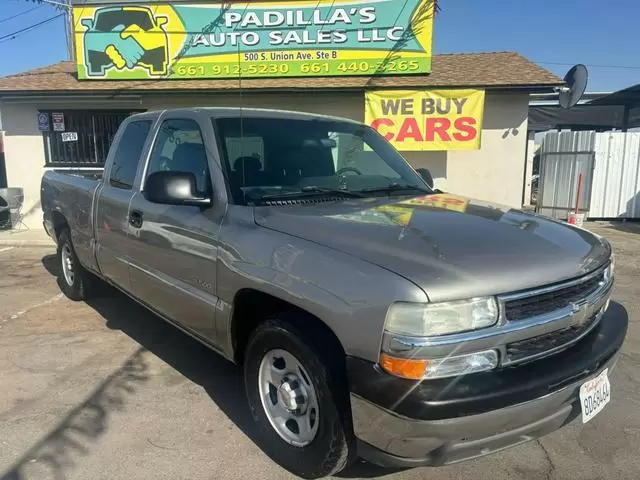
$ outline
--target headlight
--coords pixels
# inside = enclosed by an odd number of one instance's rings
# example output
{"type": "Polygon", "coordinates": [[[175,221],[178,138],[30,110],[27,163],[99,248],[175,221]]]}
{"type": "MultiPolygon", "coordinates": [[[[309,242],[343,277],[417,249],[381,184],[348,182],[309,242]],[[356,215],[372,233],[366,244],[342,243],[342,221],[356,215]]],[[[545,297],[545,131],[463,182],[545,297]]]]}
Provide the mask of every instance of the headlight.
{"type": "Polygon", "coordinates": [[[411,380],[432,379],[451,377],[476,373],[492,370],[498,366],[498,353],[493,349],[484,351],[444,358],[428,360],[400,358],[381,353],[380,360],[380,364],[384,370],[393,375],[411,380]]]}
{"type": "Polygon", "coordinates": [[[395,334],[420,337],[445,335],[484,328],[494,325],[498,319],[498,309],[494,297],[485,297],[461,301],[426,304],[402,303],[392,304],[387,313],[385,329],[395,334]]]}
{"type": "Polygon", "coordinates": [[[612,254],[609,266],[608,266],[604,272],[604,279],[607,283],[608,282],[612,279],[613,279],[614,274],[615,260],[613,254],[612,254]]]}

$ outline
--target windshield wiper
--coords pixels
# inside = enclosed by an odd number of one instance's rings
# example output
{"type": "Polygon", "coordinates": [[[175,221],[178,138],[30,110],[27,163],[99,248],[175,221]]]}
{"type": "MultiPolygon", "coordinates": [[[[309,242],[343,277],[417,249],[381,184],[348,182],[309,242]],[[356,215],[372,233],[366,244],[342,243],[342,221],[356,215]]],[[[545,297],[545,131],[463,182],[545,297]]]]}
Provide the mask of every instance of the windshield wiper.
{"type": "Polygon", "coordinates": [[[307,193],[307,192],[314,193],[324,193],[331,194],[340,195],[357,198],[362,198],[365,196],[357,191],[351,191],[346,189],[332,188],[312,185],[310,186],[305,186],[301,188],[301,191],[307,193]]]}
{"type": "Polygon", "coordinates": [[[362,198],[366,196],[359,192],[346,190],[329,188],[317,186],[304,186],[299,190],[266,195],[262,196],[256,196],[258,200],[266,201],[282,199],[297,198],[309,198],[324,195],[332,195],[353,198],[362,198]]]}
{"type": "Polygon", "coordinates": [[[390,193],[402,191],[416,191],[427,194],[433,194],[433,192],[417,185],[409,184],[403,184],[395,182],[388,185],[379,187],[371,187],[358,190],[358,192],[363,193],[368,193],[383,192],[390,193]]]}

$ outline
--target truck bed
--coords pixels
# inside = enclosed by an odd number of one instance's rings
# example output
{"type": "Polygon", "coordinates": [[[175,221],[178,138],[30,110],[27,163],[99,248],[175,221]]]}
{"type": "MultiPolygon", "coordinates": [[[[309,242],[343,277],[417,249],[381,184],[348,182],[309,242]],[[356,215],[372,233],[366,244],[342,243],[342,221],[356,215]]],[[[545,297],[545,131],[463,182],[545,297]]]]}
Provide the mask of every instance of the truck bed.
{"type": "Polygon", "coordinates": [[[52,172],[58,173],[62,175],[77,176],[82,177],[88,179],[98,180],[102,180],[103,176],[103,170],[94,170],[72,169],[74,170],[66,169],[53,169],[52,172]]]}
{"type": "Polygon", "coordinates": [[[85,206],[90,209],[94,194],[97,188],[101,184],[102,172],[76,171],[64,171],[54,170],[45,172],[42,179],[41,192],[41,200],[44,213],[58,209],[80,207],[85,206]],[[75,204],[79,200],[85,204],[75,204]]]}
{"type": "Polygon", "coordinates": [[[93,206],[96,193],[102,184],[102,172],[90,171],[46,171],[42,179],[41,186],[41,203],[44,215],[45,230],[56,240],[56,229],[60,228],[59,218],[63,218],[67,223],[78,255],[84,264],[90,268],[95,267],[95,261],[90,246],[94,237],[94,229],[93,206]]]}

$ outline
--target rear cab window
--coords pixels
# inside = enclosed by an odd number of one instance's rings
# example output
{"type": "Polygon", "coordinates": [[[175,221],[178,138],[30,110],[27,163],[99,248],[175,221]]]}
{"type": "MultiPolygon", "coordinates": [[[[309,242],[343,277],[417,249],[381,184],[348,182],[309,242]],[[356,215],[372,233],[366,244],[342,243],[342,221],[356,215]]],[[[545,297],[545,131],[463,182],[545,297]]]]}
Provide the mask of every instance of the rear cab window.
{"type": "Polygon", "coordinates": [[[152,120],[131,121],[125,128],[117,146],[110,172],[109,184],[113,187],[123,189],[132,189],[143,149],[152,125],[152,120]]]}

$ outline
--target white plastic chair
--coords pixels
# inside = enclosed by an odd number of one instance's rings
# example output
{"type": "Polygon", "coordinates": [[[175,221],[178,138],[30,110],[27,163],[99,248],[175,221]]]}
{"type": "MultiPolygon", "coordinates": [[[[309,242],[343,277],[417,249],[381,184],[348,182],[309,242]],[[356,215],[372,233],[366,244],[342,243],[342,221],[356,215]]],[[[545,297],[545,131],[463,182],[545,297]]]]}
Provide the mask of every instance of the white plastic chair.
{"type": "Polygon", "coordinates": [[[7,205],[3,207],[0,207],[0,211],[9,211],[9,218],[10,228],[17,231],[24,230],[29,230],[29,228],[24,222],[24,217],[22,210],[24,199],[24,193],[23,188],[4,188],[0,190],[0,198],[5,201],[0,203],[7,205]]]}

